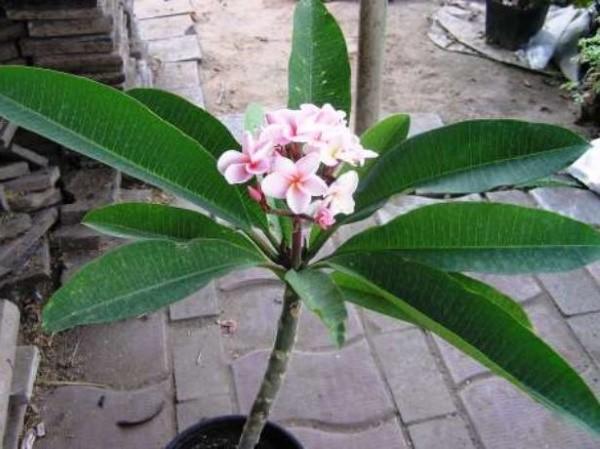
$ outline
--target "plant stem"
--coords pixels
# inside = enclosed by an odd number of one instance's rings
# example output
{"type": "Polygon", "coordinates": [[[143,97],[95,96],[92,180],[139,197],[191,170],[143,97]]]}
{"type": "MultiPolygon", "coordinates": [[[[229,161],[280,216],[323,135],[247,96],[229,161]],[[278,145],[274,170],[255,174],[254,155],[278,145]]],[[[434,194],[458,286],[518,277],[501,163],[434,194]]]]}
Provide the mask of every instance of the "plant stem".
{"type": "MultiPolygon", "coordinates": [[[[271,407],[282,385],[295,342],[301,306],[300,299],[292,289],[287,286],[284,296],[284,300],[279,320],[277,333],[264,378],[245,425],[237,449],[254,449],[260,441],[260,437],[269,416],[271,407]]],[[[302,257],[302,234],[301,223],[300,219],[295,219],[292,240],[292,267],[297,268],[301,265],[302,257]]]]}

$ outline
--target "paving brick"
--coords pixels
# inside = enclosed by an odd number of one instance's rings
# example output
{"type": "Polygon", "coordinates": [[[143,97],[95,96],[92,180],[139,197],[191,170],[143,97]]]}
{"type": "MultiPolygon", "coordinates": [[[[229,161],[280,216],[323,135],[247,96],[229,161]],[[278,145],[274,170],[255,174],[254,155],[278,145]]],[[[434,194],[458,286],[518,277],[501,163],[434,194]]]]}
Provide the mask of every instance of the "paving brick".
{"type": "Polygon", "coordinates": [[[9,147],[9,152],[13,155],[19,158],[27,161],[37,166],[42,167],[46,167],[49,165],[49,161],[47,157],[41,155],[36,152],[15,143],[14,143],[9,147]]]}
{"type": "Polygon", "coordinates": [[[574,337],[566,322],[552,305],[550,300],[546,295],[537,299],[535,303],[529,305],[526,310],[536,332],[541,338],[564,357],[578,372],[582,372],[589,368],[591,364],[590,358],[584,352],[579,344],[574,337]]]}
{"type": "Polygon", "coordinates": [[[33,172],[30,174],[8,181],[3,184],[7,191],[18,193],[24,193],[43,190],[53,188],[60,177],[60,171],[58,167],[49,167],[33,172]]]}
{"type": "Polygon", "coordinates": [[[332,236],[332,240],[336,245],[340,245],[352,237],[366,230],[378,225],[376,221],[375,216],[367,219],[345,225],[339,228],[332,236]]]}
{"type": "Polygon", "coordinates": [[[56,188],[52,188],[38,192],[34,192],[12,195],[8,197],[9,204],[12,210],[16,211],[31,212],[56,205],[62,201],[62,195],[60,190],[56,188]]]}
{"type": "Polygon", "coordinates": [[[53,240],[62,252],[77,251],[91,251],[100,249],[104,243],[114,238],[105,235],[84,225],[76,224],[75,225],[61,226],[53,233],[53,240]]]}
{"type": "Polygon", "coordinates": [[[567,172],[584,183],[591,189],[600,194],[600,174],[597,167],[600,166],[600,148],[596,147],[593,147],[589,150],[571,166],[567,170],[567,172]]]}
{"type": "Polygon", "coordinates": [[[441,203],[442,201],[420,196],[412,195],[399,195],[391,198],[387,204],[377,212],[378,221],[382,224],[385,224],[398,216],[428,205],[441,203]]]}
{"type": "Polygon", "coordinates": [[[20,316],[18,308],[11,302],[4,300],[0,300],[0,441],[3,441],[5,430],[9,402],[9,398],[12,388],[12,378],[14,373],[13,369],[16,355],[16,347],[20,316]]]}
{"type": "Polygon", "coordinates": [[[581,189],[567,188],[537,188],[531,192],[534,197],[541,207],[589,224],[600,226],[600,197],[591,191],[581,189]]]}
{"type": "Polygon", "coordinates": [[[220,311],[216,288],[213,282],[206,287],[184,299],[173,304],[169,308],[170,318],[174,321],[218,315],[220,311]]]}
{"type": "Polygon", "coordinates": [[[172,37],[171,38],[152,41],[149,42],[149,52],[151,56],[156,58],[163,62],[172,62],[192,60],[196,60],[198,61],[202,59],[202,55],[199,44],[198,39],[196,35],[172,37]]]}
{"type": "Polygon", "coordinates": [[[184,87],[168,88],[171,92],[187,100],[192,103],[201,108],[205,108],[204,95],[201,86],[197,85],[196,86],[184,87]]]}
{"type": "Polygon", "coordinates": [[[445,364],[453,380],[457,384],[463,382],[476,375],[488,372],[488,369],[472,358],[437,336],[433,336],[439,348],[445,364]]]}
{"type": "Polygon", "coordinates": [[[199,88],[200,84],[198,65],[198,61],[185,61],[183,62],[169,62],[161,64],[156,73],[155,82],[156,86],[162,89],[168,90],[194,87],[199,88]]]}
{"type": "Polygon", "coordinates": [[[16,353],[15,370],[12,382],[11,394],[9,406],[7,425],[7,431],[4,437],[4,449],[17,449],[20,436],[22,432],[27,408],[31,399],[40,359],[40,353],[36,346],[19,346],[16,353]]]}
{"type": "Polygon", "coordinates": [[[363,308],[361,312],[364,318],[365,327],[372,333],[376,334],[379,333],[403,330],[413,328],[413,324],[400,320],[363,308]]]}
{"type": "Polygon", "coordinates": [[[103,16],[94,18],[84,19],[58,20],[32,20],[27,23],[30,37],[59,37],[92,34],[109,34],[113,28],[113,18],[109,16],[103,16]]]}
{"type": "Polygon", "coordinates": [[[581,342],[594,359],[596,363],[600,365],[600,312],[591,314],[573,317],[568,319],[568,323],[581,342]]]}
{"type": "Polygon", "coordinates": [[[190,14],[179,14],[167,17],[157,17],[139,21],[138,24],[141,38],[146,41],[162,39],[189,34],[195,34],[194,23],[190,14]]]}
{"type": "Polygon", "coordinates": [[[309,428],[290,428],[290,432],[308,449],[364,449],[368,448],[387,449],[406,449],[409,447],[405,441],[399,426],[395,420],[391,420],[378,425],[379,426],[360,432],[343,432],[338,433],[309,428]]]}
{"type": "Polygon", "coordinates": [[[169,383],[162,383],[139,390],[120,391],[88,387],[71,386],[58,388],[45,393],[42,399],[41,419],[45,424],[47,433],[45,437],[36,441],[36,446],[42,449],[93,448],[163,449],[175,435],[175,419],[169,383]]]}
{"type": "Polygon", "coordinates": [[[137,19],[144,19],[156,17],[162,17],[181,14],[188,14],[194,11],[190,0],[173,0],[166,2],[163,0],[146,0],[144,1],[136,1],[134,4],[134,13],[137,19]]]}
{"type": "Polygon", "coordinates": [[[252,268],[244,270],[240,270],[220,278],[217,282],[218,288],[223,291],[232,291],[238,289],[245,289],[257,285],[263,285],[267,284],[272,285],[281,286],[282,284],[275,274],[269,270],[261,268],[252,268]]]}
{"type": "Polygon", "coordinates": [[[72,331],[78,343],[76,351],[74,355],[81,370],[83,380],[90,382],[98,383],[121,389],[137,388],[163,380],[170,375],[167,350],[166,321],[164,312],[159,312],[142,318],[135,318],[108,324],[95,325],[78,328],[72,331]]]}
{"type": "Polygon", "coordinates": [[[532,196],[522,191],[516,190],[510,190],[506,191],[501,191],[485,193],[490,201],[498,203],[512,204],[527,207],[536,207],[537,205],[535,201],[532,196]]]}
{"type": "Polygon", "coordinates": [[[595,279],[598,284],[600,284],[600,262],[596,262],[586,267],[587,269],[592,275],[595,279]]]}
{"type": "Polygon", "coordinates": [[[580,269],[562,273],[546,274],[537,275],[544,286],[552,296],[563,314],[567,315],[571,315],[596,311],[600,311],[600,289],[593,279],[588,271],[584,269],[580,269]]]}
{"type": "Polygon", "coordinates": [[[0,165],[0,182],[8,179],[13,179],[25,175],[29,173],[29,168],[26,162],[17,162],[4,165],[0,165]]]}
{"type": "Polygon", "coordinates": [[[422,330],[416,329],[398,333],[378,335],[374,339],[374,345],[386,378],[404,421],[409,422],[428,418],[454,412],[455,407],[442,375],[437,368],[436,362],[428,347],[422,330]]]}
{"type": "Polygon", "coordinates": [[[35,244],[27,254],[26,261],[23,265],[16,269],[8,276],[0,277],[0,297],[4,297],[17,301],[25,296],[32,296],[40,300],[48,298],[55,289],[55,286],[52,274],[52,269],[49,244],[47,237],[42,237],[39,242],[35,244]]]}
{"type": "MultiPolygon", "coordinates": [[[[361,341],[339,351],[323,353],[314,353],[298,352],[293,354],[287,375],[281,390],[278,401],[273,405],[272,419],[276,421],[287,420],[311,420],[333,425],[353,425],[376,422],[393,414],[394,410],[365,341],[361,341]]],[[[241,412],[247,413],[254,399],[265,371],[269,352],[265,351],[256,351],[238,359],[232,363],[236,388],[241,412]]]]}
{"type": "Polygon", "coordinates": [[[461,394],[468,412],[486,449],[529,449],[533,448],[556,449],[574,448],[581,449],[594,449],[600,446],[600,438],[596,438],[572,423],[549,411],[519,391],[507,382],[499,378],[491,378],[473,383],[465,388],[461,394]]]}
{"type": "Polygon", "coordinates": [[[221,394],[225,395],[229,394],[229,385],[227,367],[224,360],[220,329],[217,324],[176,326],[171,328],[171,339],[173,346],[173,361],[177,400],[181,402],[211,395],[221,394]]]}
{"type": "Polygon", "coordinates": [[[19,213],[12,213],[0,213],[0,241],[17,237],[32,227],[31,217],[27,214],[19,213]]]}
{"type": "Polygon", "coordinates": [[[225,415],[229,415],[233,413],[233,409],[231,399],[229,395],[211,395],[200,398],[178,403],[176,406],[177,420],[177,426],[179,433],[203,420],[225,415]]]}
{"type": "Polygon", "coordinates": [[[39,213],[32,217],[32,226],[24,233],[19,237],[1,246],[0,247],[0,265],[13,270],[19,269],[36,244],[47,232],[56,221],[58,214],[56,209],[49,209],[39,213]]]}
{"type": "Polygon", "coordinates": [[[437,449],[443,446],[444,449],[475,449],[465,424],[461,417],[457,416],[450,416],[445,418],[435,419],[412,425],[409,428],[409,432],[413,441],[414,449],[437,449]]]}
{"type": "Polygon", "coordinates": [[[467,273],[469,276],[491,285],[500,291],[504,293],[516,301],[521,302],[531,299],[542,293],[543,291],[533,276],[521,275],[500,275],[476,273],[467,273]]]}
{"type": "MultiPolygon", "coordinates": [[[[225,337],[224,344],[228,355],[234,358],[240,355],[256,349],[269,349],[272,345],[276,330],[283,296],[283,286],[263,285],[258,284],[239,290],[223,293],[221,297],[221,306],[223,310],[221,318],[234,320],[237,324],[237,328],[233,335],[225,337]]],[[[333,349],[333,345],[326,328],[314,314],[305,308],[301,315],[298,333],[297,348],[304,350],[333,349]]],[[[348,307],[349,318],[347,322],[346,340],[350,341],[362,336],[363,332],[359,317],[354,307],[348,307]]]]}

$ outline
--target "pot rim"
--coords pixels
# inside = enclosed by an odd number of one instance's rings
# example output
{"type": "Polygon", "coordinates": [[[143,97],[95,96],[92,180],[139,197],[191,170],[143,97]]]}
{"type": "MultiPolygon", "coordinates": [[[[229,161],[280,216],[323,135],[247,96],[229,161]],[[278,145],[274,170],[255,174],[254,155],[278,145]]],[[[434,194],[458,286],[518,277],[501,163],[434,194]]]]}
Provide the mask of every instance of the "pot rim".
{"type": "MultiPolygon", "coordinates": [[[[176,444],[187,437],[205,428],[213,428],[226,423],[238,422],[245,423],[247,416],[239,414],[231,414],[229,415],[222,415],[210,418],[204,419],[187,428],[182,432],[176,435],[166,448],[167,449],[174,449],[176,444]]],[[[289,440],[299,448],[303,448],[302,444],[297,439],[292,433],[282,426],[271,421],[266,421],[265,430],[270,428],[270,431],[278,433],[289,440]]]]}

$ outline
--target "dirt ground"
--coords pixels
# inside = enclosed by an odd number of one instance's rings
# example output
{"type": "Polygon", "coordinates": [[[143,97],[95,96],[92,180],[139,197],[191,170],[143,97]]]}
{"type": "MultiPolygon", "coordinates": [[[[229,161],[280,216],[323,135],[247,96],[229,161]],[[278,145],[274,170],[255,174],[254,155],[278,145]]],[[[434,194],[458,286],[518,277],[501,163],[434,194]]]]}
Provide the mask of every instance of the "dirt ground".
{"type": "MultiPolygon", "coordinates": [[[[476,117],[511,117],[560,124],[578,129],[592,135],[592,130],[577,127],[574,123],[578,115],[578,108],[560,88],[561,81],[500,64],[483,58],[448,52],[437,47],[427,37],[430,16],[440,5],[440,1],[424,0],[397,0],[389,5],[383,114],[395,112],[438,112],[446,123],[476,117]]],[[[287,87],[287,60],[289,56],[292,18],[294,0],[196,0],[197,26],[203,49],[202,79],[207,108],[214,113],[242,112],[249,102],[258,102],[269,107],[280,107],[286,103],[287,87]]],[[[345,33],[354,68],[357,52],[359,1],[355,0],[336,0],[328,3],[328,7],[340,23],[345,33]]]]}

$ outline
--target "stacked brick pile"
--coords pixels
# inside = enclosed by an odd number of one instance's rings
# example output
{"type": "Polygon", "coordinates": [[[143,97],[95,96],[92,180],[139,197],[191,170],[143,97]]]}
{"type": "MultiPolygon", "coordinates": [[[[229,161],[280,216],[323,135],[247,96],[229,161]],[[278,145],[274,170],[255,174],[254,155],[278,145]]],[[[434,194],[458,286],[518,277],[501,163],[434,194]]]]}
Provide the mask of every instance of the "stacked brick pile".
{"type": "Polygon", "coordinates": [[[22,58],[19,50],[18,41],[27,35],[25,24],[21,22],[11,20],[7,18],[5,13],[0,7],[0,64],[25,64],[26,61],[22,58]]]}
{"type": "Polygon", "coordinates": [[[151,84],[151,77],[146,60],[147,53],[137,34],[132,12],[132,0],[3,0],[6,18],[19,26],[22,34],[26,28],[26,35],[18,37],[18,46],[20,53],[30,64],[85,76],[118,88],[124,88],[151,84]]]}
{"type": "Polygon", "coordinates": [[[39,296],[52,287],[51,267],[49,245],[46,235],[58,218],[58,211],[56,207],[62,200],[62,192],[57,186],[60,176],[59,166],[52,165],[51,159],[41,152],[52,147],[43,146],[40,138],[39,153],[17,143],[13,140],[16,130],[15,125],[0,119],[0,297],[12,297],[13,289],[24,287],[39,296]]]}

